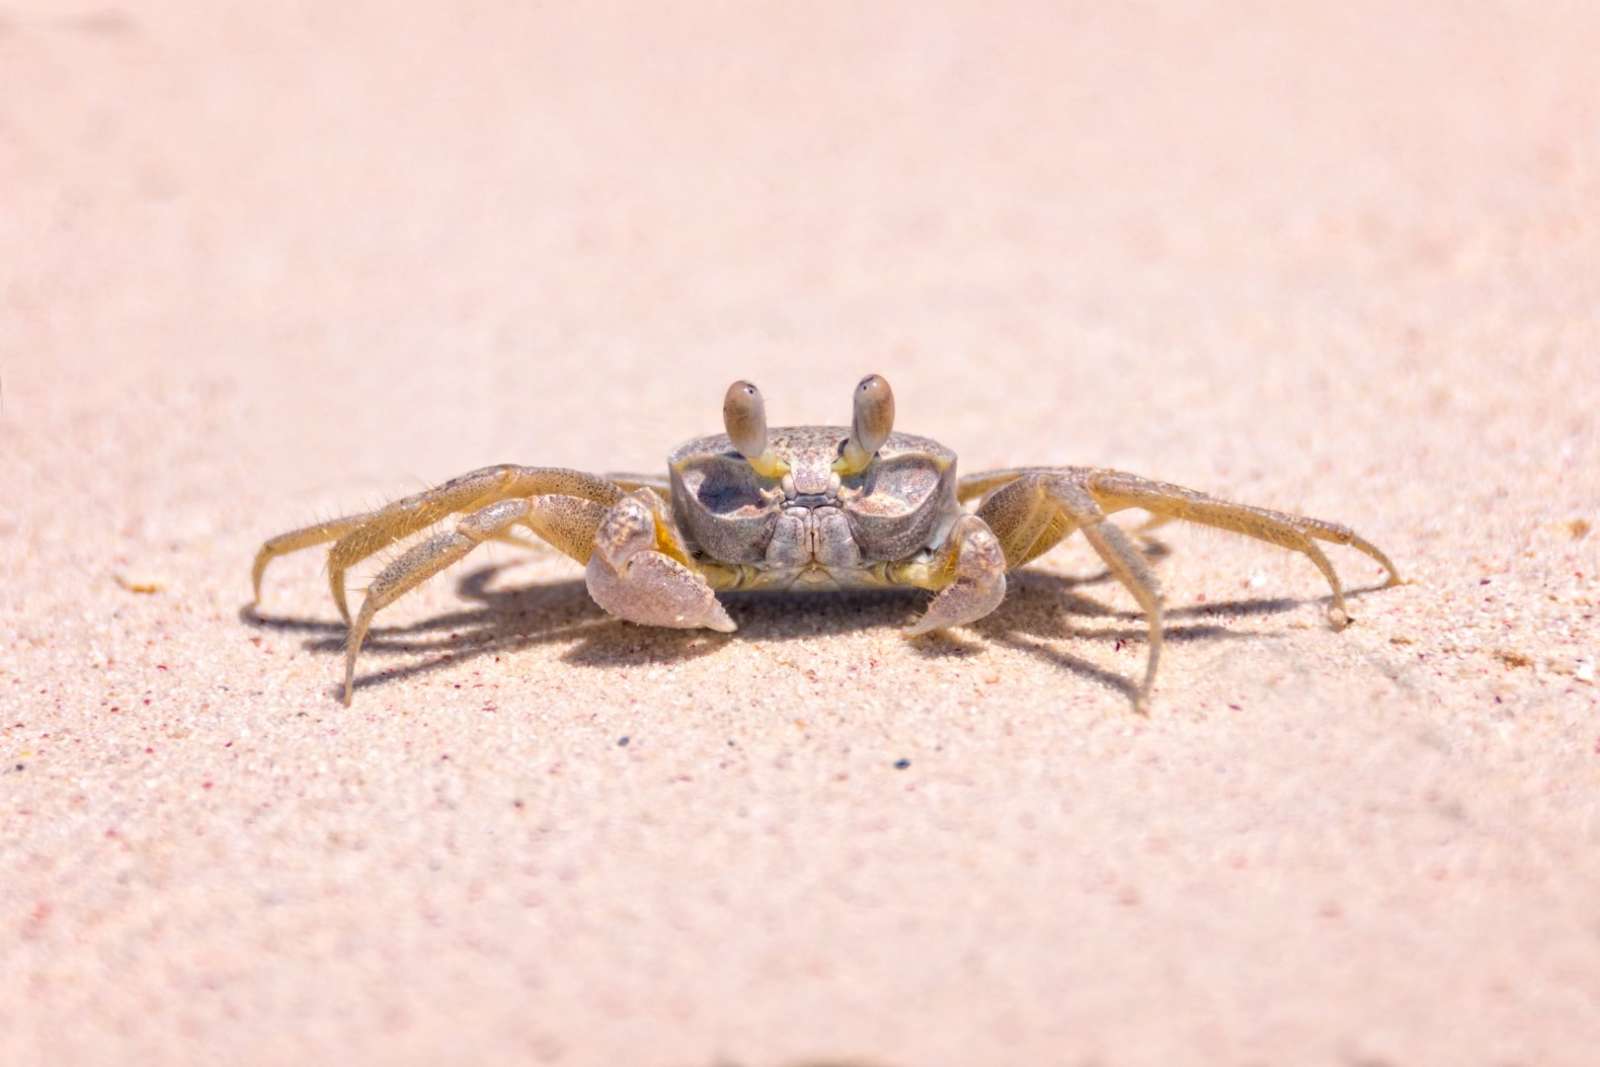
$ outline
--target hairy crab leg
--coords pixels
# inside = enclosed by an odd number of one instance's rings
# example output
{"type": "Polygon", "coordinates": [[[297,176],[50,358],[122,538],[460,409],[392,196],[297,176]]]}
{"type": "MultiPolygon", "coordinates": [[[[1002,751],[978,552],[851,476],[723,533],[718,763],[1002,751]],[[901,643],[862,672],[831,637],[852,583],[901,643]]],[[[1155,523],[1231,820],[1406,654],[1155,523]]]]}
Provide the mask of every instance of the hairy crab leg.
{"type": "Polygon", "coordinates": [[[1399,572],[1383,551],[1342,525],[1218,499],[1184,487],[1153,481],[1122,472],[1094,470],[1081,475],[1088,489],[1108,512],[1135,506],[1155,514],[1216,527],[1263,540],[1305,554],[1322,572],[1333,594],[1328,616],[1335,628],[1341,628],[1349,622],[1340,578],[1313,538],[1349,545],[1379,562],[1389,573],[1389,586],[1401,583],[1399,572]]]}
{"type": "Polygon", "coordinates": [[[606,472],[604,477],[617,486],[626,494],[641,488],[651,489],[664,499],[670,501],[671,493],[670,481],[666,476],[633,472],[606,472]]]}
{"type": "Polygon", "coordinates": [[[1091,494],[1080,482],[1061,477],[1044,480],[1044,491],[1082,533],[1107,566],[1138,602],[1146,617],[1148,634],[1148,650],[1145,674],[1135,699],[1135,707],[1142,712],[1147,709],[1163,645],[1163,606],[1158,582],[1139,549],[1124,531],[1110,520],[1091,494]]]}
{"type": "Polygon", "coordinates": [[[251,576],[253,596],[252,604],[259,603],[263,576],[268,565],[275,558],[312,546],[341,538],[370,521],[375,513],[368,512],[322,522],[274,536],[262,544],[254,560],[251,576]]]}
{"type": "Polygon", "coordinates": [[[531,500],[523,498],[501,501],[473,513],[461,521],[452,532],[438,534],[408,549],[388,564],[371,582],[358,614],[347,636],[343,702],[348,707],[352,700],[356,659],[376,612],[471,552],[478,545],[526,519],[531,509],[531,500]]]}
{"type": "Polygon", "coordinates": [[[1042,473],[1029,473],[1013,479],[997,488],[990,487],[976,513],[994,532],[1004,552],[1008,570],[1016,570],[1053,547],[1074,530],[1076,523],[1051,497],[1046,490],[1048,476],[1042,473]]]}
{"type": "MultiPolygon", "coordinates": [[[[1338,610],[1344,609],[1337,576],[1331,576],[1332,567],[1313,540],[1319,540],[1350,546],[1378,562],[1388,572],[1388,586],[1403,583],[1396,566],[1381,549],[1348,527],[1337,523],[1223,500],[1184,487],[1110,469],[1075,467],[1009,469],[963,476],[957,488],[961,500],[982,499],[978,511],[1000,533],[992,514],[1019,507],[1019,497],[1037,496],[1025,487],[1035,478],[1064,477],[1083,483],[1108,513],[1132,507],[1148,511],[1152,518],[1135,532],[1149,531],[1176,518],[1244,534],[1305,553],[1330,581],[1338,610]]],[[[1026,546],[1026,558],[1018,558],[1017,545],[1003,536],[1009,563],[1013,568],[1042,553],[1056,542],[1043,536],[1026,546]]]]}
{"type": "Polygon", "coordinates": [[[985,497],[976,514],[994,531],[1009,569],[1016,569],[1049,549],[1074,530],[1080,530],[1114,576],[1128,589],[1147,618],[1148,650],[1144,678],[1135,695],[1135,707],[1141,711],[1147,708],[1163,645],[1163,607],[1158,581],[1130,536],[1112,522],[1085,484],[1082,471],[1061,468],[1052,473],[1036,470],[1003,473],[1010,479],[983,486],[985,497]]]}
{"type": "Polygon", "coordinates": [[[1063,468],[1018,468],[967,476],[957,489],[961,500],[980,499],[977,513],[996,533],[1011,570],[1023,565],[1080,528],[1110,570],[1134,594],[1150,623],[1150,654],[1138,702],[1147,702],[1161,648],[1161,604],[1159,588],[1144,559],[1127,534],[1108,520],[1107,514],[1132,507],[1145,510],[1154,517],[1148,528],[1174,518],[1240,533],[1302,553],[1319,569],[1332,590],[1328,618],[1337,629],[1349,622],[1341,580],[1317,540],[1348,545],[1376,560],[1388,573],[1390,586],[1403,581],[1388,555],[1349,528],[1339,524],[1222,500],[1190,489],[1113,470],[1069,467],[1063,468]]]}
{"type": "Polygon", "coordinates": [[[345,572],[359,561],[457,512],[470,511],[504,499],[557,493],[610,505],[623,494],[615,485],[597,476],[558,468],[537,468],[501,465],[470,472],[426,491],[398,500],[366,516],[366,521],[338,539],[328,554],[329,589],[342,618],[349,622],[350,616],[346,598],[345,572]]]}
{"type": "Polygon", "coordinates": [[[959,501],[964,503],[984,496],[1029,474],[1043,474],[1054,470],[1058,472],[1069,468],[1008,468],[961,475],[957,481],[957,496],[959,501]]]}
{"type": "Polygon", "coordinates": [[[369,586],[358,616],[347,637],[344,701],[347,707],[352,699],[355,661],[376,612],[471,552],[478,544],[491,540],[523,544],[529,543],[510,535],[513,525],[526,524],[541,538],[580,563],[586,563],[595,543],[595,532],[608,510],[604,505],[585,499],[554,494],[546,496],[499,501],[468,516],[450,533],[442,533],[413,546],[385,567],[369,586]]]}

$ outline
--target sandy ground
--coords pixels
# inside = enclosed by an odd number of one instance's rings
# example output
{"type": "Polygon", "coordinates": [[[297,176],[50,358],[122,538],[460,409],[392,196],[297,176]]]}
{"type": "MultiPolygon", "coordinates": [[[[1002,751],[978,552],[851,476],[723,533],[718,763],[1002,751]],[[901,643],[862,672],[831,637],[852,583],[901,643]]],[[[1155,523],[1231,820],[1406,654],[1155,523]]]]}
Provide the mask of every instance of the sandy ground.
{"type": "MultiPolygon", "coordinates": [[[[211,5],[68,9],[11,0],[0,12],[0,1052],[5,1063],[528,1063],[748,1067],[1040,1064],[1585,1064],[1600,1043],[1600,691],[1595,685],[1600,527],[1600,22],[1593,5],[1236,5],[1172,14],[1021,7],[654,5],[513,13],[524,5],[211,5]],[[676,441],[716,428],[727,381],[758,380],[777,422],[846,421],[850,386],[870,369],[895,383],[902,426],[957,447],[965,469],[1046,462],[1107,464],[1352,524],[1389,550],[1415,584],[1357,596],[1350,630],[1329,631],[1316,570],[1281,549],[1189,527],[1163,531],[1171,640],[1150,716],[1132,714],[1127,687],[1145,656],[1138,615],[1080,542],[1058,549],[983,624],[919,645],[896,636],[916,596],[783,597],[732,603],[734,640],[647,631],[605,619],[564,557],[487,548],[383,615],[350,710],[335,701],[340,635],[316,552],[276,565],[258,618],[247,610],[249,557],[264,537],[496,461],[653,470],[676,441]]],[[[1338,549],[1350,585],[1372,590],[1378,568],[1338,549]]]]}

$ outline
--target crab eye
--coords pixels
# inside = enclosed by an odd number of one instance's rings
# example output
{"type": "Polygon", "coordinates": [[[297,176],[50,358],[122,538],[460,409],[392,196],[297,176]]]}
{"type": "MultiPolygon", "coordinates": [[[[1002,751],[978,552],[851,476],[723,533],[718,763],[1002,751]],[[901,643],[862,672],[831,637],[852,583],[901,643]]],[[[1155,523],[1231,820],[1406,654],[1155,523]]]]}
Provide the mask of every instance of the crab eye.
{"type": "Polygon", "coordinates": [[[767,447],[767,427],[763,399],[758,389],[751,383],[741,380],[733,383],[728,389],[724,399],[723,412],[726,431],[735,448],[749,460],[761,455],[767,447]]]}
{"type": "Polygon", "coordinates": [[[855,390],[852,435],[863,451],[872,454],[880,448],[892,432],[895,411],[893,395],[888,383],[881,375],[873,374],[863,379],[855,390]]]}
{"type": "Polygon", "coordinates": [[[789,466],[770,452],[764,401],[760,392],[754,384],[741,380],[733,383],[726,391],[723,408],[725,429],[734,448],[763,476],[776,478],[787,472],[789,466]]]}
{"type": "Polygon", "coordinates": [[[832,467],[842,475],[856,474],[865,469],[891,434],[895,412],[893,394],[885,378],[876,373],[862,379],[854,390],[852,429],[843,451],[832,467]]]}

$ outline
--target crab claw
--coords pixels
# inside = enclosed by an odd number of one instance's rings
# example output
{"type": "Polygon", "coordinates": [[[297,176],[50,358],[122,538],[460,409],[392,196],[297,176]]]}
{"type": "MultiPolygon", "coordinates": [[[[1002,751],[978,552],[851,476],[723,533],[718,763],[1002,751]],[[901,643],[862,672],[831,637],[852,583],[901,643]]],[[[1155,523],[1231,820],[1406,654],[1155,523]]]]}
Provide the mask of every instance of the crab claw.
{"type": "Polygon", "coordinates": [[[598,529],[586,572],[587,588],[592,598],[607,612],[637,624],[675,628],[705,628],[728,633],[737,629],[705,579],[687,564],[687,557],[671,532],[658,497],[646,488],[624,498],[611,508],[598,529]]]}
{"type": "Polygon", "coordinates": [[[908,638],[939,629],[970,623],[989,614],[1003,599],[1006,591],[1005,558],[999,542],[984,522],[976,516],[966,515],[956,523],[936,565],[943,574],[943,584],[923,615],[903,631],[908,638]]]}

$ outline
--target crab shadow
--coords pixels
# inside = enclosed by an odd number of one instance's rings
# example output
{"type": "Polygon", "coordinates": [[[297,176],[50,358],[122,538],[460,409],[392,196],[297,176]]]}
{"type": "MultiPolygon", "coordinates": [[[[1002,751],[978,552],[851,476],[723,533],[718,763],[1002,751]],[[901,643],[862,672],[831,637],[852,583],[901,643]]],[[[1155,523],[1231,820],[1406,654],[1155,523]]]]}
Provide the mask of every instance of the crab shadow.
{"type": "MultiPolygon", "coordinates": [[[[1073,578],[1047,573],[1022,570],[1009,575],[1007,599],[996,611],[967,628],[988,642],[1018,649],[1063,670],[1117,692],[1137,707],[1138,681],[1143,675],[1143,655],[1132,666],[1132,677],[1108,670],[1060,648],[1062,641],[1080,639],[1111,644],[1115,648],[1149,646],[1149,629],[1143,612],[1116,609],[1072,591],[1077,586],[1116,582],[1108,571],[1088,578],[1073,578]],[[1086,626],[1076,619],[1095,620],[1086,626]]],[[[1330,597],[1276,597],[1193,603],[1164,609],[1163,642],[1168,643],[1280,640],[1283,632],[1236,628],[1216,620],[1274,616],[1302,609],[1305,605],[1329,603],[1330,597]]],[[[966,657],[980,653],[984,646],[947,633],[930,635],[944,647],[927,646],[924,654],[966,657]]],[[[1344,591],[1347,602],[1385,587],[1379,584],[1344,591]]]]}
{"type": "MultiPolygon", "coordinates": [[[[714,651],[722,642],[722,635],[704,631],[672,630],[629,626],[605,614],[591,599],[581,578],[501,589],[493,588],[495,578],[513,565],[495,564],[466,573],[457,583],[457,594],[473,606],[405,624],[372,626],[360,653],[362,660],[406,655],[408,662],[356,674],[356,689],[387,684],[452,668],[484,656],[497,656],[543,645],[567,645],[562,660],[579,666],[623,666],[678,662],[714,651]]],[[[240,618],[249,625],[268,630],[308,634],[303,648],[316,653],[343,653],[347,628],[342,621],[267,615],[247,603],[240,611],[240,618]]],[[[336,694],[342,701],[342,689],[335,687],[336,694]]]]}
{"type": "MultiPolygon", "coordinates": [[[[498,581],[515,563],[495,563],[464,574],[455,592],[472,606],[414,622],[372,628],[362,651],[363,658],[407,656],[409,661],[358,674],[357,687],[379,686],[452,668],[483,656],[497,656],[542,645],[566,645],[560,660],[577,667],[606,668],[674,663],[714,653],[738,637],[775,641],[803,640],[881,627],[898,629],[919,613],[929,597],[915,590],[734,594],[723,598],[740,631],[734,635],[635,626],[610,617],[591,601],[582,578],[500,588],[498,581]]],[[[916,654],[933,659],[975,657],[991,644],[1010,647],[1135,700],[1135,681],[1061,649],[1062,641],[1077,639],[1144,645],[1149,637],[1142,613],[1114,608],[1077,590],[1098,585],[1116,585],[1108,571],[1081,577],[1025,569],[1008,576],[1008,595],[996,612],[961,631],[930,634],[906,643],[916,654]]],[[[1179,606],[1167,610],[1164,637],[1168,642],[1250,640],[1279,636],[1254,630],[1238,631],[1208,620],[1220,617],[1267,616],[1295,610],[1309,602],[1303,599],[1269,598],[1179,606]]],[[[239,610],[241,621],[260,629],[308,635],[303,647],[316,653],[342,653],[346,627],[337,621],[267,615],[248,604],[239,610]]],[[[1372,590],[1347,591],[1350,598],[1372,590]]]]}

